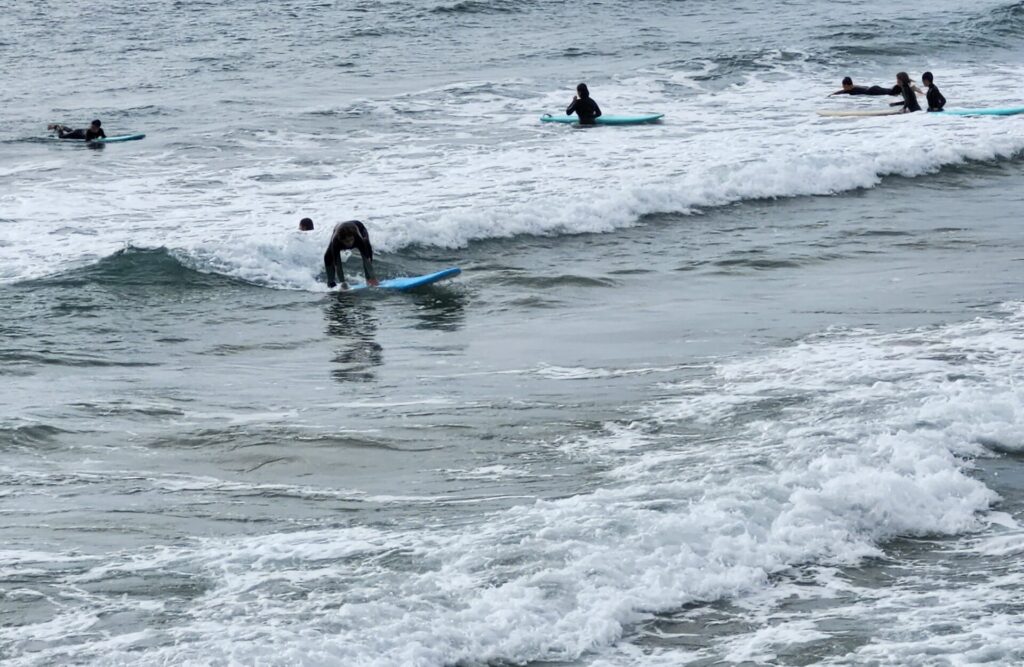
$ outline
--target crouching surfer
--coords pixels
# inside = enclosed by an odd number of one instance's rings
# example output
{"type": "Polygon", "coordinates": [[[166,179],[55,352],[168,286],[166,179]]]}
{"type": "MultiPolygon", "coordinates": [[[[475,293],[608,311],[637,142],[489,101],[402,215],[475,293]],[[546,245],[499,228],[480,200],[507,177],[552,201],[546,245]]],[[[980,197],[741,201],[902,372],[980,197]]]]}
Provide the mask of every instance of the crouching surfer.
{"type": "Polygon", "coordinates": [[[48,125],[48,130],[55,131],[59,139],[67,139],[91,141],[102,138],[106,138],[105,132],[102,128],[101,121],[97,119],[92,121],[88,129],[73,129],[61,124],[54,124],[48,125]]]}
{"type": "Polygon", "coordinates": [[[380,282],[376,279],[373,267],[373,253],[367,230],[362,222],[354,220],[338,223],[334,228],[329,245],[324,256],[328,287],[333,288],[340,282],[342,289],[347,290],[349,286],[345,280],[341,258],[341,250],[347,250],[358,249],[362,258],[364,274],[368,285],[377,286],[380,282]]]}

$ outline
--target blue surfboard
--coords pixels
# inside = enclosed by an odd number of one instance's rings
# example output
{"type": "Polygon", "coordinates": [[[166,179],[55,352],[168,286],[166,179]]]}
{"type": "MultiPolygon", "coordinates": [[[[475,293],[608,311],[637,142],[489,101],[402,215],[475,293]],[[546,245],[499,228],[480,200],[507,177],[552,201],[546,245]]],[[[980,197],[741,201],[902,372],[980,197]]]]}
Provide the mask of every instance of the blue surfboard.
{"type": "MultiPolygon", "coordinates": [[[[388,279],[380,281],[379,288],[400,291],[406,291],[434,283],[441,280],[461,274],[461,269],[457,267],[454,267],[433,273],[420,276],[388,279]]],[[[366,284],[352,285],[348,291],[358,291],[370,288],[366,284]]]]}
{"type": "Polygon", "coordinates": [[[949,109],[939,112],[931,112],[936,114],[963,116],[992,115],[999,116],[1006,116],[1024,114],[1024,107],[1011,107],[1009,108],[989,108],[967,109],[949,109]]]}
{"type": "Polygon", "coordinates": [[[144,139],[146,135],[143,133],[135,133],[137,134],[120,135],[97,139],[89,142],[90,143],[110,143],[132,141],[144,139]]]}
{"type": "Polygon", "coordinates": [[[147,136],[143,133],[130,134],[111,136],[87,141],[83,139],[63,138],[55,136],[51,138],[64,142],[86,144],[97,144],[114,143],[141,140],[147,136]]]}
{"type": "MultiPolygon", "coordinates": [[[[655,122],[663,118],[664,114],[655,114],[628,115],[603,115],[597,118],[595,122],[598,125],[632,125],[650,123],[655,122]]],[[[578,124],[578,117],[563,115],[554,116],[549,114],[545,114],[539,119],[543,122],[549,122],[571,124],[578,124]]]]}

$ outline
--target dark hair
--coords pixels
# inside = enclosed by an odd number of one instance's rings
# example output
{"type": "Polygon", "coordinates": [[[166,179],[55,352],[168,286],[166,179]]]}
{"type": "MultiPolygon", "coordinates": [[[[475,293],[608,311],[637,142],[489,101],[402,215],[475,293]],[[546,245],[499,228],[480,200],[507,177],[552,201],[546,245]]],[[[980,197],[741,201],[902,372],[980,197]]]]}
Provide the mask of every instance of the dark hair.
{"type": "Polygon", "coordinates": [[[577,92],[579,97],[585,99],[590,97],[589,89],[585,83],[580,83],[577,87],[577,92]]]}
{"type": "Polygon", "coordinates": [[[853,82],[851,77],[847,76],[848,77],[844,77],[842,81],[842,85],[853,85],[853,82]]]}
{"type": "Polygon", "coordinates": [[[910,78],[906,72],[899,72],[896,77],[898,82],[903,85],[910,85],[910,78]]]}
{"type": "Polygon", "coordinates": [[[933,76],[931,72],[930,71],[928,72],[924,72],[922,75],[922,81],[926,81],[930,82],[933,81],[933,76]]]}
{"type": "Polygon", "coordinates": [[[101,121],[98,119],[92,121],[91,125],[94,126],[98,127],[101,126],[101,121]]]}
{"type": "Polygon", "coordinates": [[[299,225],[299,230],[304,231],[310,231],[314,229],[313,221],[307,217],[301,219],[299,225]]]}

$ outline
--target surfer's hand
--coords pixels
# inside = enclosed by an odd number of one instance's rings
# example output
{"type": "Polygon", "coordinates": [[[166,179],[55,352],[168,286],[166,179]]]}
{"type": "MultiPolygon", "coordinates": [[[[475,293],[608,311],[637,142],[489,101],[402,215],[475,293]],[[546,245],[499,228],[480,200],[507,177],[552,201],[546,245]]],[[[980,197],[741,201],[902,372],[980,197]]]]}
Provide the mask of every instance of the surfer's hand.
{"type": "Polygon", "coordinates": [[[344,292],[345,291],[349,290],[349,286],[347,282],[343,282],[342,284],[341,282],[341,288],[344,292]]]}
{"type": "Polygon", "coordinates": [[[368,279],[367,281],[368,285],[375,287],[379,285],[379,280],[375,279],[368,279]]]}

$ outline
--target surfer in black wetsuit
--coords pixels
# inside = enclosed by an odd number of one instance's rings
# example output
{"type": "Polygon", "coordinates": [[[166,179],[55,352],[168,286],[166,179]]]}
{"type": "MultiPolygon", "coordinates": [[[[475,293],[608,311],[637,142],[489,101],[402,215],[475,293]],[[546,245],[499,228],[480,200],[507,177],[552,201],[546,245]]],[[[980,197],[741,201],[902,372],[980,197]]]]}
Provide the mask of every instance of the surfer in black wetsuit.
{"type": "Polygon", "coordinates": [[[906,71],[897,73],[897,86],[900,90],[903,99],[899,102],[891,103],[890,106],[902,106],[902,113],[921,111],[921,108],[917,100],[914,88],[906,71]]]}
{"type": "Polygon", "coordinates": [[[577,87],[577,95],[573,97],[573,101],[568,107],[566,111],[566,115],[571,115],[575,112],[578,116],[580,125],[591,125],[595,124],[596,118],[600,117],[602,113],[597,103],[590,96],[588,88],[585,83],[580,83],[577,87]]]}
{"type": "Polygon", "coordinates": [[[831,93],[829,96],[844,94],[853,95],[866,95],[871,96],[894,95],[898,95],[899,91],[898,87],[890,88],[874,85],[869,87],[861,86],[855,86],[852,81],[851,77],[845,77],[842,81],[842,89],[831,93]]]}
{"type": "Polygon", "coordinates": [[[53,124],[48,126],[49,130],[55,131],[60,139],[67,139],[91,141],[101,138],[106,138],[105,133],[101,126],[101,121],[97,119],[93,121],[88,129],[72,129],[60,124],[53,124]]]}
{"type": "Polygon", "coordinates": [[[345,280],[340,253],[344,250],[358,249],[362,258],[363,268],[367,283],[372,286],[376,286],[379,282],[375,276],[372,263],[373,253],[367,231],[362,222],[353,220],[340,223],[335,226],[330,242],[324,257],[328,287],[332,288],[336,286],[335,276],[343,289],[348,289],[348,285],[345,280]]]}
{"type": "Polygon", "coordinates": [[[946,103],[946,99],[934,84],[933,80],[933,76],[931,72],[925,72],[922,76],[922,83],[928,90],[926,96],[928,106],[927,111],[931,112],[942,111],[946,103]]]}

